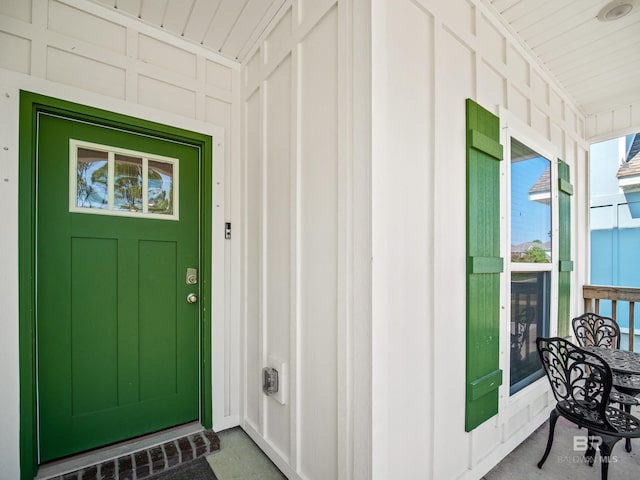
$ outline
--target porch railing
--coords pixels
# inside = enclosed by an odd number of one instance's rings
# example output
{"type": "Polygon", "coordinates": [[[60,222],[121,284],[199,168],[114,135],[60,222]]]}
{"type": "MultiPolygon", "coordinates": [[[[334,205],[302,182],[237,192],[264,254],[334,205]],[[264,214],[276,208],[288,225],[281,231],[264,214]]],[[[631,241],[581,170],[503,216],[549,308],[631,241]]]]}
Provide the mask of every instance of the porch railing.
{"type": "Polygon", "coordinates": [[[640,288],[608,286],[588,285],[583,285],[583,291],[584,305],[585,311],[600,314],[600,304],[601,300],[611,300],[611,318],[617,321],[618,305],[619,302],[628,302],[628,351],[634,351],[635,335],[635,302],[640,303],[640,288]]]}

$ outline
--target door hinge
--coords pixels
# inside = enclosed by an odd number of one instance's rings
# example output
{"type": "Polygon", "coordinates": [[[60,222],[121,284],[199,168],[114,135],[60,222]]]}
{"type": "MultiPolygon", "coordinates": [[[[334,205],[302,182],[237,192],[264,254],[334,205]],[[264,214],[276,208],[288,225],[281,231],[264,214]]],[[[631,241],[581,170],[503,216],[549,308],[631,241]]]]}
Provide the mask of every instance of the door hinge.
{"type": "Polygon", "coordinates": [[[226,222],[225,225],[225,239],[231,239],[231,224],[230,222],[226,222]]]}

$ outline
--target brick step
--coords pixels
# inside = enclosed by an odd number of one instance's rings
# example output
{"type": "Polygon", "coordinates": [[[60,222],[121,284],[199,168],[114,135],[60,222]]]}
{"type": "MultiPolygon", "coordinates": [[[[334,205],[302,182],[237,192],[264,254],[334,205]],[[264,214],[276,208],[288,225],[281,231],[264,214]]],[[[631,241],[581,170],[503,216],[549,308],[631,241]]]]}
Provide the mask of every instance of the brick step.
{"type": "Polygon", "coordinates": [[[220,449],[220,443],[217,434],[211,430],[205,430],[181,438],[112,459],[98,464],[85,467],[79,470],[55,477],[49,480],[142,480],[198,458],[220,449]]]}

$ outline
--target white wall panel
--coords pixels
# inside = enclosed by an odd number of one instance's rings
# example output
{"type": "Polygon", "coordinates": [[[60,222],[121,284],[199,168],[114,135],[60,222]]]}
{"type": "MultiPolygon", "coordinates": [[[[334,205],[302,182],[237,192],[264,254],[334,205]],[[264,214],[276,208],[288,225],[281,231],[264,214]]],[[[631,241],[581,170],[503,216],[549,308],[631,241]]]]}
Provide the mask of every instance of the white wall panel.
{"type": "Polygon", "coordinates": [[[550,129],[550,139],[559,152],[565,153],[565,135],[563,131],[561,126],[552,121],[550,129]]]}
{"type": "MultiPolygon", "coordinates": [[[[502,440],[502,436],[503,428],[498,426],[495,418],[487,421],[477,427],[472,436],[470,450],[470,462],[468,468],[479,463],[490,455],[500,444],[502,440]]],[[[463,471],[459,471],[454,478],[459,477],[463,471]]],[[[463,466],[461,464],[459,468],[463,466]]]]}
{"type": "Polygon", "coordinates": [[[486,16],[482,15],[480,16],[479,31],[480,45],[482,49],[483,56],[489,60],[495,65],[506,65],[506,47],[507,43],[504,35],[496,29],[486,16]]]}
{"type": "Polygon", "coordinates": [[[549,85],[536,70],[532,69],[531,74],[531,79],[532,99],[535,104],[541,107],[545,106],[549,104],[549,85]]]}
{"type": "Polygon", "coordinates": [[[142,61],[191,78],[197,78],[196,66],[197,62],[197,55],[174,46],[158,40],[146,35],[139,35],[138,40],[138,59],[142,61]]]}
{"type": "Polygon", "coordinates": [[[30,72],[31,60],[31,41],[28,39],[2,32],[0,32],[0,68],[3,68],[27,74],[30,72]]]}
{"type": "Polygon", "coordinates": [[[70,37],[75,38],[122,55],[126,55],[126,28],[121,25],[111,22],[61,3],[54,0],[49,0],[48,29],[55,31],[70,37]]]}
{"type": "Polygon", "coordinates": [[[509,85],[508,90],[508,96],[507,103],[509,110],[524,122],[528,124],[530,123],[530,99],[522,92],[512,85],[509,85]]]}
{"type": "Polygon", "coordinates": [[[508,419],[505,426],[506,427],[505,436],[508,438],[512,436],[522,429],[525,428],[530,419],[529,416],[528,408],[524,408],[515,412],[515,414],[508,419]]]}
{"type": "MultiPolygon", "coordinates": [[[[248,201],[247,231],[259,232],[261,249],[257,258],[247,256],[250,268],[259,268],[258,285],[247,291],[250,296],[258,289],[261,315],[256,322],[247,315],[246,372],[248,380],[274,356],[289,364],[289,392],[284,406],[247,386],[246,401],[246,424],[249,432],[289,478],[312,479],[339,478],[339,429],[348,430],[346,425],[339,426],[339,358],[348,354],[340,350],[339,301],[340,268],[338,264],[341,233],[339,199],[344,181],[339,164],[341,141],[347,134],[338,130],[340,125],[346,125],[338,112],[344,108],[338,101],[343,93],[339,84],[341,45],[339,25],[345,10],[335,1],[294,3],[279,13],[254,54],[244,66],[244,97],[250,99],[261,98],[262,112],[256,104],[245,110],[247,126],[245,148],[248,163],[257,155],[260,163],[248,165],[248,169],[260,169],[263,189],[260,206],[248,201]],[[261,348],[259,364],[249,360],[255,341],[261,348]],[[298,13],[303,11],[303,22],[298,22],[298,13]]],[[[246,197],[252,200],[256,185],[248,178],[246,197]]],[[[248,270],[250,277],[257,272],[248,270]]]]}
{"type": "Polygon", "coordinates": [[[104,63],[85,57],[50,47],[47,50],[46,79],[62,83],[111,97],[124,99],[126,90],[126,73],[125,69],[104,63]]]}
{"type": "Polygon", "coordinates": [[[262,272],[261,263],[262,214],[261,135],[261,93],[258,89],[245,103],[245,151],[246,165],[244,183],[245,181],[245,256],[246,260],[245,279],[245,294],[246,310],[243,340],[244,344],[244,421],[249,422],[253,428],[261,432],[261,413],[262,395],[260,379],[262,366],[262,322],[260,280],[262,272]]]}
{"type": "Polygon", "coordinates": [[[478,66],[478,102],[486,108],[494,113],[498,113],[498,106],[506,104],[506,79],[483,61],[478,66]]]}
{"type": "MultiPolygon", "coordinates": [[[[468,461],[473,453],[464,433],[464,415],[449,416],[443,412],[465,411],[465,382],[452,382],[451,378],[464,378],[465,373],[464,362],[450,362],[455,358],[465,358],[465,321],[466,313],[464,297],[451,296],[451,292],[464,292],[466,287],[464,273],[466,258],[466,197],[464,180],[466,173],[466,146],[465,99],[475,97],[475,55],[471,46],[461,43],[458,38],[443,30],[436,33],[438,41],[436,53],[436,73],[441,80],[436,83],[436,131],[434,142],[436,157],[434,189],[434,231],[434,261],[433,268],[434,282],[431,286],[434,292],[434,330],[433,341],[435,382],[434,387],[435,406],[434,427],[440,438],[434,446],[434,468],[436,478],[455,478],[469,468],[468,461]],[[458,453],[443,447],[448,444],[458,444],[458,453]],[[443,342],[439,340],[450,336],[461,340],[456,342],[443,342]]],[[[495,105],[486,105],[491,109],[495,105]]]]}
{"type": "Polygon", "coordinates": [[[297,4],[298,10],[298,18],[295,24],[302,24],[308,22],[315,24],[318,20],[329,8],[338,2],[335,0],[298,0],[297,4]]]}
{"type": "MultiPolygon", "coordinates": [[[[443,34],[438,38],[441,40],[438,45],[437,58],[443,60],[446,58],[455,58],[457,62],[451,62],[451,66],[438,68],[436,72],[437,78],[441,81],[440,85],[443,92],[449,93],[452,96],[439,99],[442,104],[450,106],[461,100],[464,105],[464,99],[475,95],[476,85],[476,73],[475,52],[469,45],[461,41],[460,38],[454,35],[449,30],[443,30],[443,34]]],[[[459,117],[453,111],[450,116],[459,117]]]]}
{"type": "Polygon", "coordinates": [[[532,111],[531,120],[531,126],[535,131],[546,139],[549,139],[550,135],[550,131],[549,118],[544,111],[539,108],[534,107],[532,111]]]}
{"type": "Polygon", "coordinates": [[[196,92],[159,80],[141,75],[138,78],[138,100],[140,104],[149,106],[174,113],[191,118],[195,118],[196,106],[196,92]]]}
{"type": "Polygon", "coordinates": [[[545,414],[550,405],[549,398],[549,393],[545,392],[539,396],[530,403],[530,412],[533,417],[545,414]]]}
{"type": "MultiPolygon", "coordinates": [[[[264,88],[266,115],[264,128],[265,148],[265,175],[266,189],[264,210],[265,216],[264,230],[265,238],[264,267],[265,294],[264,298],[266,315],[265,322],[266,350],[263,355],[263,366],[267,366],[269,357],[274,357],[290,366],[290,334],[292,318],[291,305],[291,249],[292,207],[291,202],[292,180],[291,145],[291,60],[289,56],[271,75],[266,81],[264,88]]],[[[265,435],[276,449],[281,453],[285,461],[289,461],[290,443],[290,402],[286,394],[284,406],[272,398],[267,398],[265,404],[265,435]]],[[[279,371],[281,388],[288,390],[284,376],[286,372],[279,371]]]]}
{"type": "Polygon", "coordinates": [[[337,99],[338,61],[337,9],[332,9],[301,43],[300,66],[300,164],[299,248],[300,256],[298,347],[298,370],[299,468],[303,475],[312,479],[337,478],[337,284],[337,251],[338,215],[337,206],[338,104],[337,99]]]}
{"type": "MultiPolygon", "coordinates": [[[[0,32],[8,41],[0,43],[0,49],[7,49],[14,44],[1,65],[5,68],[44,77],[50,80],[108,96],[138,102],[138,93],[149,84],[145,78],[176,85],[181,89],[204,94],[227,102],[231,101],[232,75],[233,67],[229,61],[197,47],[183,42],[168,34],[155,30],[128,17],[124,17],[115,10],[106,10],[92,3],[75,0],[43,0],[33,3],[43,8],[38,12],[36,25],[26,26],[22,21],[6,22],[0,32]],[[28,55],[23,39],[31,42],[31,50],[28,55]],[[32,66],[27,71],[25,65],[30,56],[32,66]],[[137,85],[140,78],[143,85],[137,85]]],[[[172,99],[150,99],[143,91],[144,104],[202,120],[205,109],[193,109],[190,101],[187,107],[176,105],[172,99]]],[[[1,2],[6,14],[24,19],[31,17],[31,2],[1,2]]],[[[177,92],[178,101],[185,101],[184,93],[177,92]]],[[[160,88],[164,93],[172,89],[160,88]]]]}
{"type": "Polygon", "coordinates": [[[510,82],[523,86],[530,84],[530,65],[518,50],[512,45],[507,50],[508,68],[510,82]]]}
{"type": "Polygon", "coordinates": [[[265,42],[265,47],[267,54],[267,58],[268,60],[272,58],[279,52],[289,46],[289,43],[292,32],[292,25],[293,17],[292,10],[290,7],[286,14],[281,18],[276,26],[268,36],[265,42]]]}
{"type": "Polygon", "coordinates": [[[562,159],[571,165],[575,165],[578,159],[577,152],[577,146],[575,141],[571,140],[566,142],[564,156],[566,158],[562,159]]]}
{"type": "Polygon", "coordinates": [[[463,0],[455,2],[444,2],[437,0],[413,0],[415,4],[423,5],[425,9],[435,15],[442,24],[452,31],[466,40],[477,34],[476,7],[473,1],[467,0],[463,0]]]}
{"type": "Polygon", "coordinates": [[[372,50],[373,85],[372,173],[373,281],[372,301],[373,319],[372,373],[373,393],[373,478],[423,478],[433,461],[433,449],[427,432],[434,431],[433,398],[434,379],[432,367],[434,314],[433,293],[433,208],[435,155],[433,145],[436,123],[446,123],[447,118],[437,118],[435,110],[440,100],[433,96],[435,84],[468,81],[455,78],[455,72],[448,70],[436,71],[434,16],[424,5],[404,1],[379,3],[373,7],[374,33],[372,50]]]}
{"type": "Polygon", "coordinates": [[[230,68],[208,60],[206,62],[206,82],[223,90],[230,91],[232,90],[232,71],[230,68]]]}
{"type": "Polygon", "coordinates": [[[550,94],[550,101],[551,113],[558,123],[564,121],[564,102],[563,100],[554,89],[551,89],[550,94]]]}
{"type": "Polygon", "coordinates": [[[245,66],[244,76],[245,78],[245,86],[254,82],[258,79],[262,69],[262,52],[259,47],[252,56],[245,66]]]}
{"type": "Polygon", "coordinates": [[[631,119],[632,115],[632,110],[629,106],[629,108],[622,108],[615,111],[613,115],[613,131],[621,131],[628,127],[632,125],[631,119]]]}
{"type": "Polygon", "coordinates": [[[206,97],[205,101],[206,105],[205,106],[206,112],[205,117],[207,122],[224,127],[228,132],[231,127],[232,123],[231,117],[232,113],[232,104],[210,97],[206,97]]]}
{"type": "Polygon", "coordinates": [[[601,138],[607,138],[610,132],[615,132],[613,127],[614,123],[613,121],[615,113],[616,112],[608,111],[606,112],[602,112],[598,114],[591,117],[590,118],[594,119],[594,125],[592,129],[592,137],[600,139],[601,138]]]}
{"type": "Polygon", "coordinates": [[[566,117],[565,115],[567,129],[574,134],[579,134],[579,123],[578,116],[575,110],[571,108],[567,108],[566,111],[566,117]]]}
{"type": "Polygon", "coordinates": [[[19,0],[3,0],[0,4],[0,13],[17,19],[26,22],[31,22],[32,10],[32,6],[31,1],[19,0]]]}

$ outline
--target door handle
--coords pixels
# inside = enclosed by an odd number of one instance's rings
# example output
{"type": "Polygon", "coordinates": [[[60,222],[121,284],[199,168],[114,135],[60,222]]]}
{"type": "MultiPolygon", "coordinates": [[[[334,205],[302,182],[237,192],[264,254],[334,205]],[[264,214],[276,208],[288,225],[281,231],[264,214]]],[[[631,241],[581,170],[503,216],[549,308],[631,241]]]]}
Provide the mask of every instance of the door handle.
{"type": "Polygon", "coordinates": [[[198,297],[195,293],[191,293],[189,294],[188,294],[186,299],[188,303],[193,304],[197,303],[198,299],[198,297]]]}

